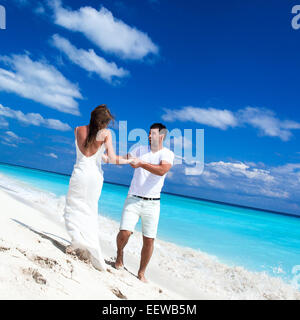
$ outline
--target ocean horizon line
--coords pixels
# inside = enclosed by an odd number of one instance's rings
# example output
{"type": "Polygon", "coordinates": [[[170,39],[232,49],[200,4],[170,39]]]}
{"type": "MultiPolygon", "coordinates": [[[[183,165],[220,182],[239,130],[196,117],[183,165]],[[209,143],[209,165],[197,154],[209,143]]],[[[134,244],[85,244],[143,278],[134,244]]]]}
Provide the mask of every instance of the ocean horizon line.
{"type": "MultiPolygon", "coordinates": [[[[210,199],[201,198],[197,197],[168,192],[163,191],[162,194],[171,195],[194,200],[204,201],[216,204],[231,206],[239,208],[247,209],[265,212],[279,215],[288,216],[299,218],[300,218],[300,215],[272,210],[259,208],[257,207],[252,207],[244,205],[226,202],[210,199]]],[[[45,172],[67,176],[71,177],[71,174],[42,169],[25,166],[22,165],[9,163],[0,161],[0,164],[2,164],[24,168],[34,170],[45,172]]],[[[104,181],[104,183],[121,186],[130,188],[129,187],[129,185],[108,181],[104,181]]]]}

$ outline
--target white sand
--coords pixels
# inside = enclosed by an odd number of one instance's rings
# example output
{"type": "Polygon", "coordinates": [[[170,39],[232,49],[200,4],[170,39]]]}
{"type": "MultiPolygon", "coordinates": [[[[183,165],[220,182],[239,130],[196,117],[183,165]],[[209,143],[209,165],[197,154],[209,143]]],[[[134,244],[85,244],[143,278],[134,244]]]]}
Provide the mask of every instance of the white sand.
{"type": "Polygon", "coordinates": [[[104,217],[99,217],[99,226],[101,233],[101,243],[109,272],[100,272],[77,258],[64,253],[65,246],[69,244],[69,238],[66,232],[62,218],[62,210],[65,199],[57,198],[49,199],[50,195],[43,192],[37,195],[38,201],[33,198],[29,201],[19,198],[18,192],[0,191],[0,299],[118,299],[122,298],[131,299],[287,299],[300,299],[300,293],[290,285],[285,283],[279,278],[273,278],[263,273],[256,273],[250,272],[240,267],[229,267],[219,262],[216,258],[199,251],[187,248],[183,248],[157,239],[155,245],[155,249],[146,274],[150,283],[144,284],[136,278],[139,262],[142,237],[138,231],[131,237],[125,252],[125,265],[128,270],[117,270],[111,267],[116,255],[115,237],[118,231],[118,223],[104,217]]]}
{"type": "MultiPolygon", "coordinates": [[[[63,226],[48,218],[46,214],[19,201],[5,192],[0,191],[1,212],[0,217],[0,299],[107,299],[119,299],[122,295],[128,299],[185,299],[185,296],[172,290],[167,289],[156,280],[155,274],[151,274],[151,280],[146,285],[137,279],[135,269],[139,261],[131,261],[127,255],[126,264],[128,270],[117,270],[108,264],[108,272],[99,272],[90,265],[70,255],[64,253],[65,246],[69,244],[67,240],[68,236],[63,226]]],[[[109,247],[103,244],[106,257],[115,257],[115,248],[109,247]]],[[[193,298],[204,298],[200,294],[193,298]]],[[[109,263],[114,259],[108,258],[109,263]]],[[[157,280],[161,279],[162,275],[157,280]]]]}

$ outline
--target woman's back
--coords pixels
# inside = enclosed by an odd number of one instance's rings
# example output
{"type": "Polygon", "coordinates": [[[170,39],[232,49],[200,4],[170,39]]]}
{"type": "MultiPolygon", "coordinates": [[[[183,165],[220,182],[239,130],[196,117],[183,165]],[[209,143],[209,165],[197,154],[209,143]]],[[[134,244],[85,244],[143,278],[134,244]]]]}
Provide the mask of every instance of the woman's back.
{"type": "Polygon", "coordinates": [[[88,149],[86,149],[84,148],[84,144],[88,136],[89,131],[89,127],[87,124],[86,126],[82,126],[76,127],[75,132],[75,134],[77,145],[82,154],[86,157],[90,157],[94,155],[104,143],[100,141],[95,140],[94,143],[89,146],[88,149]]]}
{"type": "Polygon", "coordinates": [[[96,141],[88,147],[86,151],[84,148],[84,144],[88,134],[88,126],[84,126],[80,127],[76,127],[75,132],[76,157],[76,163],[74,167],[74,171],[76,167],[83,166],[87,162],[90,168],[90,164],[92,164],[96,165],[101,173],[103,173],[101,164],[102,162],[102,157],[105,151],[105,146],[104,142],[98,141],[96,141]]]}

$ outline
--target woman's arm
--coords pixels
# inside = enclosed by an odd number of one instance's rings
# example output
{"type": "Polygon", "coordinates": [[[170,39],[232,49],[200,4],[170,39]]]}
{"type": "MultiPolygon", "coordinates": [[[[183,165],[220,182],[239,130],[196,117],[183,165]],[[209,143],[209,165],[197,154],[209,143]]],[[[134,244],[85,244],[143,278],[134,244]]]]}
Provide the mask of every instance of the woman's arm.
{"type": "MultiPolygon", "coordinates": [[[[123,156],[116,155],[117,161],[122,161],[122,159],[126,160],[128,159],[133,159],[131,156],[131,158],[127,155],[123,156]]],[[[106,163],[109,163],[109,159],[107,155],[108,154],[103,154],[102,157],[102,161],[106,163]]]]}
{"type": "Polygon", "coordinates": [[[105,130],[99,134],[101,135],[96,139],[99,141],[104,141],[106,149],[107,155],[104,156],[104,161],[108,163],[115,164],[129,164],[134,160],[130,159],[127,159],[127,157],[123,157],[119,156],[116,155],[113,147],[112,138],[111,132],[108,130],[105,130]]]}

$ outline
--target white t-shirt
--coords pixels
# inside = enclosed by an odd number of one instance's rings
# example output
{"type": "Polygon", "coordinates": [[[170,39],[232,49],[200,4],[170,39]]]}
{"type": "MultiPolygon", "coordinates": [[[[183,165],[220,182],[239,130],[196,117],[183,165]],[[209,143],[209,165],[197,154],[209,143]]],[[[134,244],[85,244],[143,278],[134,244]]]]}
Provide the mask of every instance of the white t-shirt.
{"type": "MultiPolygon", "coordinates": [[[[156,175],[142,168],[135,168],[134,175],[130,187],[128,194],[130,194],[150,198],[160,198],[160,193],[163,186],[166,174],[162,176],[156,175]]],[[[152,164],[159,165],[162,160],[166,161],[172,165],[174,160],[174,153],[170,150],[164,147],[160,150],[154,153],[151,150],[149,145],[147,146],[140,146],[130,151],[130,155],[138,158],[145,162],[152,164]]]]}

